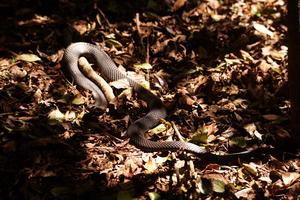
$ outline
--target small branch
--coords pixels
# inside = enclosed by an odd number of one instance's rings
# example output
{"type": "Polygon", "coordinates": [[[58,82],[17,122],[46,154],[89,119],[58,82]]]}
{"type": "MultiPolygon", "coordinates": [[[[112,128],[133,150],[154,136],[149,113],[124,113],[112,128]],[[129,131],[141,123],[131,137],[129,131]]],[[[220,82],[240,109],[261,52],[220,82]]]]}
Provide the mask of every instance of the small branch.
{"type": "Polygon", "coordinates": [[[144,52],[144,55],[146,52],[145,62],[149,63],[149,58],[147,58],[148,56],[147,57],[148,52],[147,54],[146,49],[143,42],[142,34],[140,26],[139,12],[138,14],[137,12],[136,17],[136,24],[138,33],[140,40],[140,42],[142,46],[142,48],[144,52]]]}
{"type": "Polygon", "coordinates": [[[184,142],[184,140],[180,133],[178,129],[173,121],[171,121],[172,126],[175,132],[175,133],[179,140],[180,141],[184,142]]]}
{"type": "Polygon", "coordinates": [[[100,14],[104,20],[105,22],[108,26],[109,27],[111,27],[111,25],[109,21],[105,15],[99,7],[98,8],[97,1],[95,1],[94,4],[94,9],[96,9],[100,14]]]}

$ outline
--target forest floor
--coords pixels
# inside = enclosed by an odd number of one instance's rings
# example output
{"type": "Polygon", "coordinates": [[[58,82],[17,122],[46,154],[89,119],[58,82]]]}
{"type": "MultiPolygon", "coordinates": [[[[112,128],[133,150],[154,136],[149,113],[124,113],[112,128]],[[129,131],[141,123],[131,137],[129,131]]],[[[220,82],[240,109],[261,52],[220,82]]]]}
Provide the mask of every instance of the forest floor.
{"type": "Polygon", "coordinates": [[[115,83],[119,106],[110,105],[106,112],[90,106],[94,102],[91,94],[71,82],[63,72],[62,58],[64,49],[72,42],[85,41],[99,45],[108,53],[117,65],[123,67],[161,98],[168,108],[168,117],[159,125],[147,133],[147,138],[154,140],[178,140],[180,135],[187,141],[203,146],[213,153],[232,153],[262,147],[283,149],[290,137],[289,120],[290,103],[287,94],[287,14],[286,1],[278,0],[220,1],[216,0],[192,1],[183,0],[157,1],[153,0],[129,1],[106,0],[102,1],[38,0],[25,1],[5,0],[0,3],[0,131],[0,199],[152,199],[298,199],[300,194],[300,161],[292,154],[262,155],[224,164],[210,163],[199,157],[186,152],[146,153],[136,148],[120,137],[130,123],[147,113],[147,105],[127,89],[123,90],[115,83]]]}

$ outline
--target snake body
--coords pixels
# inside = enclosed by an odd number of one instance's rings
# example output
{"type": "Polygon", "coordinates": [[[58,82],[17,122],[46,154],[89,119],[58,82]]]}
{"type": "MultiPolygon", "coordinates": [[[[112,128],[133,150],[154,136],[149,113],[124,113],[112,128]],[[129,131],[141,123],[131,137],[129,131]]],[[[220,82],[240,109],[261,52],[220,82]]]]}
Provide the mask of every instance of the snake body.
{"type": "Polygon", "coordinates": [[[224,158],[224,156],[230,159],[242,156],[246,156],[252,151],[246,151],[237,153],[222,155],[217,155],[209,153],[206,149],[192,143],[177,141],[152,141],[145,138],[144,133],[159,123],[160,119],[165,118],[167,114],[166,108],[160,98],[155,95],[150,91],[146,89],[136,82],[126,76],[126,75],[119,71],[117,67],[110,57],[99,47],[89,43],[80,42],[69,45],[65,50],[63,59],[67,68],[73,79],[77,84],[83,88],[91,91],[93,96],[95,99],[95,106],[103,108],[107,107],[107,102],[103,93],[99,87],[85,76],[78,68],[78,59],[82,56],[91,56],[95,61],[95,63],[99,68],[101,75],[108,81],[116,81],[120,79],[127,79],[130,85],[139,96],[148,102],[149,106],[149,112],[143,117],[132,123],[128,128],[126,134],[131,144],[142,150],[147,152],[164,151],[173,151],[180,150],[189,152],[200,155],[208,155],[214,158],[213,160],[217,161],[224,158]]]}

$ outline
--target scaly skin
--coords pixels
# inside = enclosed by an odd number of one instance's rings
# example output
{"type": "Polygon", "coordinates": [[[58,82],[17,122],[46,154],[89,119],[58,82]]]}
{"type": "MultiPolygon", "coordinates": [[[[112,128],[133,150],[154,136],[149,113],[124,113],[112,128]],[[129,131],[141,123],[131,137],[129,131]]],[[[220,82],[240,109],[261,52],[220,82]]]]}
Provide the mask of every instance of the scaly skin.
{"type": "Polygon", "coordinates": [[[100,70],[102,76],[108,81],[115,81],[126,78],[137,94],[146,101],[149,103],[150,110],[147,114],[130,125],[127,131],[127,135],[130,139],[130,143],[134,145],[141,150],[149,152],[162,151],[176,151],[178,150],[185,151],[211,158],[215,162],[225,162],[226,159],[231,160],[240,157],[246,157],[255,151],[246,151],[232,154],[220,155],[211,154],[203,148],[192,143],[177,141],[154,142],[149,140],[144,137],[145,132],[159,123],[159,120],[164,118],[168,115],[165,107],[161,100],[151,92],[140,85],[119,71],[117,67],[110,57],[101,49],[95,45],[82,42],[74,43],[66,48],[63,59],[72,77],[77,84],[85,89],[92,91],[93,96],[95,99],[95,106],[102,108],[106,108],[107,102],[101,90],[80,71],[78,67],[78,60],[80,56],[92,56],[100,70]]]}

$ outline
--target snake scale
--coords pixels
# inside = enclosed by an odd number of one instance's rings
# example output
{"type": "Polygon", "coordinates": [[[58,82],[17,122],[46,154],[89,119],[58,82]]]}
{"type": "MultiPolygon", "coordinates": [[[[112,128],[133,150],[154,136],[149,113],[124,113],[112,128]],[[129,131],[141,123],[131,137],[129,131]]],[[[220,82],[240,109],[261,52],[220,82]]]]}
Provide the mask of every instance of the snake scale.
{"type": "Polygon", "coordinates": [[[92,57],[99,69],[102,77],[109,81],[116,81],[120,79],[127,79],[131,87],[132,87],[139,97],[148,102],[149,112],[143,117],[135,121],[128,127],[126,135],[129,139],[130,143],[142,150],[147,152],[164,151],[176,151],[178,150],[190,152],[195,154],[205,156],[216,162],[221,161],[237,159],[239,157],[245,157],[254,152],[254,150],[245,151],[236,153],[222,155],[218,155],[210,153],[206,149],[192,143],[177,141],[152,141],[145,138],[144,133],[159,123],[160,119],[165,118],[167,114],[166,108],[160,98],[155,95],[150,91],[146,89],[136,82],[120,72],[115,64],[109,56],[102,49],[95,45],[88,43],[78,42],[70,45],[65,49],[63,60],[71,76],[76,83],[83,88],[91,91],[95,101],[95,106],[103,108],[107,107],[107,101],[103,93],[96,84],[87,78],[80,70],[78,66],[78,61],[79,57],[84,56],[92,57]]]}

